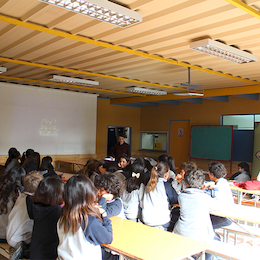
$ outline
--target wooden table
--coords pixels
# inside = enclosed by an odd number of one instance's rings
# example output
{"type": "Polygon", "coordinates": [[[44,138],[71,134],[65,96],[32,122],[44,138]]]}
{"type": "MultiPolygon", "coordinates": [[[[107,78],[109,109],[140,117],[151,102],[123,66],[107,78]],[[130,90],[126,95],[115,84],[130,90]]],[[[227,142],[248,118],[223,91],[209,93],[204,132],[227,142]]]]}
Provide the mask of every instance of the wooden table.
{"type": "Polygon", "coordinates": [[[235,220],[243,221],[251,223],[253,223],[253,226],[260,224],[260,209],[255,207],[245,206],[235,204],[233,205],[224,207],[217,211],[211,211],[210,214],[227,218],[237,225],[242,229],[248,234],[254,238],[256,238],[256,236],[247,229],[245,225],[241,225],[236,221],[235,220]]]}
{"type": "Polygon", "coordinates": [[[61,180],[64,181],[68,181],[69,179],[70,178],[75,175],[73,174],[66,173],[60,172],[58,172],[56,171],[57,174],[61,176],[61,180]]]}
{"type": "Polygon", "coordinates": [[[258,224],[260,224],[260,209],[258,208],[248,206],[244,206],[236,204],[234,204],[234,205],[221,208],[220,210],[215,211],[211,211],[210,214],[218,216],[226,217],[232,220],[234,220],[234,219],[248,222],[258,224]]]}
{"type": "Polygon", "coordinates": [[[203,256],[209,245],[205,243],[188,238],[152,227],[146,226],[146,225],[117,217],[113,217],[111,218],[113,229],[113,240],[112,244],[104,246],[123,255],[135,259],[156,260],[163,259],[161,260],[183,259],[192,255],[202,252],[203,256]]]}
{"type": "Polygon", "coordinates": [[[260,194],[260,190],[247,190],[231,184],[230,182],[230,187],[232,191],[237,191],[237,202],[240,206],[242,204],[243,200],[243,194],[251,194],[255,195],[254,204],[255,208],[257,205],[257,203],[259,199],[260,194]]]}
{"type": "Polygon", "coordinates": [[[84,160],[57,160],[58,162],[58,171],[60,171],[60,168],[61,164],[68,163],[68,164],[72,164],[73,168],[73,174],[74,172],[74,166],[77,165],[79,169],[82,169],[78,166],[84,166],[86,164],[86,160],[82,161],[84,160]]]}

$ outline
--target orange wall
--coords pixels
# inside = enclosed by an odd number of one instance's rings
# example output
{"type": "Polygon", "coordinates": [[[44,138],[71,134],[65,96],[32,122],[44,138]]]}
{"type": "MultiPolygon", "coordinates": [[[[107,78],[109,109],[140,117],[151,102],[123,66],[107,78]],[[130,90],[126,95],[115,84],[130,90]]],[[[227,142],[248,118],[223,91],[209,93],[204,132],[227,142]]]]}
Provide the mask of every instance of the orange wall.
{"type": "Polygon", "coordinates": [[[96,146],[96,154],[104,154],[106,157],[107,133],[107,126],[119,126],[132,127],[132,155],[134,155],[138,152],[140,143],[140,115],[141,109],[137,108],[122,106],[114,105],[110,105],[110,100],[98,99],[97,106],[97,123],[96,146]]]}
{"type": "MultiPolygon", "coordinates": [[[[260,114],[260,101],[251,100],[240,98],[234,97],[230,97],[228,102],[223,102],[207,100],[203,100],[203,104],[195,104],[184,102],[180,102],[178,106],[174,105],[164,105],[162,104],[157,107],[151,107],[143,106],[141,110],[141,125],[140,127],[141,131],[169,131],[169,120],[190,120],[190,125],[220,125],[221,119],[221,115],[228,114],[260,114]]],[[[204,160],[192,160],[197,163],[198,167],[202,168],[203,170],[207,170],[207,166],[210,161],[204,160]]],[[[233,161],[231,173],[235,173],[237,170],[237,163],[233,161]]],[[[227,171],[230,175],[230,163],[224,163],[227,169],[227,171]]],[[[151,156],[155,158],[159,156],[155,153],[151,156]]]]}
{"type": "Polygon", "coordinates": [[[176,105],[164,105],[162,104],[157,107],[151,107],[143,106],[141,110],[141,131],[169,131],[169,120],[190,120],[191,125],[219,125],[221,120],[221,115],[226,114],[260,114],[260,101],[251,100],[240,98],[230,97],[228,102],[223,102],[208,100],[203,100],[203,104],[195,104],[184,102],[180,102],[178,106],[176,105]]]}
{"type": "Polygon", "coordinates": [[[154,157],[156,160],[159,155],[158,152],[141,153],[137,151],[140,149],[140,131],[169,131],[169,120],[190,120],[191,125],[220,125],[221,115],[226,114],[260,114],[260,101],[246,99],[234,97],[230,97],[228,102],[223,102],[208,100],[203,100],[203,104],[195,104],[184,102],[180,102],[179,106],[173,105],[168,105],[160,104],[159,107],[149,106],[142,106],[142,109],[115,105],[110,105],[110,100],[98,99],[97,106],[97,130],[96,153],[106,156],[107,132],[107,126],[131,126],[133,130],[132,143],[132,151],[133,155],[139,154],[154,157]]]}

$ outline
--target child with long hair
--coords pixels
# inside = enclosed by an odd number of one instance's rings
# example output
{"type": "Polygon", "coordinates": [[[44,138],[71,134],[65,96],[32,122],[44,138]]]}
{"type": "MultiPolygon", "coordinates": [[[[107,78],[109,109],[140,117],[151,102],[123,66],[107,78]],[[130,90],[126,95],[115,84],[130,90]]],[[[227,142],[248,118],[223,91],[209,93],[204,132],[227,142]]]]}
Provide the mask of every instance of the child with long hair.
{"type": "Polygon", "coordinates": [[[4,173],[6,173],[11,169],[15,167],[19,167],[20,165],[19,159],[21,158],[21,154],[20,153],[16,148],[13,147],[9,149],[8,153],[8,157],[5,164],[5,168],[4,173]]]}
{"type": "Polygon", "coordinates": [[[130,156],[129,156],[125,154],[123,154],[122,156],[121,154],[118,165],[121,169],[123,171],[122,174],[126,177],[124,178],[128,179],[132,176],[130,176],[130,171],[131,163],[130,156]]]}
{"type": "Polygon", "coordinates": [[[24,167],[24,168],[27,174],[28,173],[32,171],[38,171],[40,166],[40,154],[37,152],[33,152],[30,156],[28,162],[24,167]]]}
{"type": "Polygon", "coordinates": [[[22,167],[23,167],[28,163],[30,156],[34,151],[34,150],[30,148],[28,149],[22,154],[21,163],[22,167]]]}
{"type": "Polygon", "coordinates": [[[161,162],[152,169],[150,175],[150,179],[147,185],[145,190],[141,207],[142,207],[142,221],[147,225],[161,228],[162,226],[166,231],[170,225],[170,205],[178,203],[178,196],[176,192],[172,186],[167,180],[169,176],[169,165],[163,162],[161,162]]]}
{"type": "Polygon", "coordinates": [[[91,180],[84,175],[75,175],[69,179],[65,186],[64,198],[65,204],[62,211],[62,214],[57,225],[59,238],[58,255],[60,259],[89,259],[93,260],[97,259],[101,260],[102,256],[100,244],[104,243],[108,244],[112,242],[112,230],[111,221],[108,219],[106,211],[96,205],[97,197],[97,191],[91,180]]]}
{"type": "Polygon", "coordinates": [[[43,177],[53,176],[57,175],[55,171],[53,166],[52,159],[50,156],[46,156],[42,158],[42,160],[41,165],[39,170],[41,175],[45,176],[43,177]]]}
{"type": "Polygon", "coordinates": [[[145,178],[144,167],[139,161],[132,163],[131,170],[131,176],[128,180],[126,186],[126,188],[123,193],[122,198],[124,209],[124,213],[127,219],[137,222],[140,217],[140,200],[142,199],[145,186],[144,184],[145,182],[145,178]]]}
{"type": "Polygon", "coordinates": [[[39,259],[56,259],[58,255],[57,254],[57,249],[59,242],[57,231],[57,223],[61,215],[61,206],[63,202],[64,184],[59,177],[54,176],[42,179],[37,188],[34,195],[32,200],[30,200],[30,197],[27,197],[27,208],[30,219],[34,219],[34,224],[31,241],[30,252],[30,260],[39,259]]]}
{"type": "Polygon", "coordinates": [[[39,184],[43,177],[40,173],[36,171],[32,171],[24,177],[23,181],[24,191],[17,199],[14,206],[9,215],[8,220],[8,225],[6,229],[6,239],[10,247],[9,252],[10,250],[11,258],[15,256],[22,258],[30,258],[30,245],[33,227],[34,221],[30,219],[28,214],[26,201],[28,196],[32,196],[36,190],[39,184]]]}
{"type": "Polygon", "coordinates": [[[0,242],[5,243],[6,243],[6,228],[8,224],[8,217],[10,213],[10,212],[14,205],[20,193],[20,190],[22,186],[22,182],[24,175],[25,177],[25,172],[23,168],[19,167],[14,167],[5,174],[1,176],[0,181],[0,242]]]}
{"type": "Polygon", "coordinates": [[[176,177],[176,174],[175,163],[174,159],[170,156],[163,154],[164,155],[160,155],[158,159],[158,162],[164,162],[168,164],[169,168],[169,175],[168,180],[171,181],[176,177]]]}

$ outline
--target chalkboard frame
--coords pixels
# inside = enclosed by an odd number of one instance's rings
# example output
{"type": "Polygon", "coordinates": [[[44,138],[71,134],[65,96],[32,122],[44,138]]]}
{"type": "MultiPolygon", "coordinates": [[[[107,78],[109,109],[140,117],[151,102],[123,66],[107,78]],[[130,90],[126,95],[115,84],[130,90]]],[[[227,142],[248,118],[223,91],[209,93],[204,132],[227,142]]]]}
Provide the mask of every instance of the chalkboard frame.
{"type": "Polygon", "coordinates": [[[233,157],[233,126],[200,125],[191,127],[191,137],[190,154],[190,158],[194,159],[211,160],[223,161],[227,161],[232,163],[233,157]],[[223,145],[223,140],[229,142],[224,144],[225,146],[220,148],[209,154],[212,154],[209,156],[202,156],[205,154],[205,150],[213,151],[215,146],[216,148],[221,140],[223,145]],[[197,133],[193,130],[196,129],[195,131],[204,130],[200,134],[199,138],[195,136],[197,133]],[[199,153],[194,153],[194,149],[198,148],[199,145],[199,153]],[[209,135],[214,133],[215,134],[214,138],[209,137],[209,135]],[[223,151],[226,152],[228,151],[228,158],[227,155],[223,154],[223,151]],[[225,139],[219,139],[223,137],[225,139]],[[203,153],[200,153],[202,149],[203,153]],[[227,151],[224,150],[227,149],[227,151]],[[219,153],[222,152],[222,154],[219,153]]]}

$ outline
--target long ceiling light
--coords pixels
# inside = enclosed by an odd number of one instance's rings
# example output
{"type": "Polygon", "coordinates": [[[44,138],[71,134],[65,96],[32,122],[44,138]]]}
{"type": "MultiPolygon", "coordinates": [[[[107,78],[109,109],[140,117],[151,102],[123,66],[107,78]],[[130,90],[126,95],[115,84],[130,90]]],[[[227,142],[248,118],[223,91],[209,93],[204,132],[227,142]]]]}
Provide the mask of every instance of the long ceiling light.
{"type": "Polygon", "coordinates": [[[190,48],[197,51],[224,59],[230,61],[240,64],[244,63],[255,62],[258,60],[258,57],[252,54],[247,51],[241,50],[237,48],[227,45],[221,42],[209,39],[205,39],[190,43],[190,48]]]}
{"type": "Polygon", "coordinates": [[[4,67],[0,67],[0,74],[6,72],[7,70],[8,69],[4,67]]]}
{"type": "Polygon", "coordinates": [[[127,91],[134,92],[132,93],[137,93],[147,95],[167,95],[167,92],[165,91],[151,89],[136,87],[127,87],[127,91]]]}
{"type": "Polygon", "coordinates": [[[174,95],[181,96],[204,96],[204,93],[194,92],[177,92],[179,93],[174,93],[174,95]]]}
{"type": "Polygon", "coordinates": [[[69,77],[63,76],[53,75],[51,79],[48,80],[52,81],[57,82],[69,83],[67,84],[81,85],[88,86],[99,85],[99,82],[95,81],[82,79],[69,77]]]}
{"type": "Polygon", "coordinates": [[[40,0],[40,1],[60,7],[78,13],[89,16],[96,19],[116,25],[122,28],[124,28],[140,22],[142,21],[142,14],[141,14],[130,9],[106,0],[40,0]]]}

